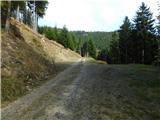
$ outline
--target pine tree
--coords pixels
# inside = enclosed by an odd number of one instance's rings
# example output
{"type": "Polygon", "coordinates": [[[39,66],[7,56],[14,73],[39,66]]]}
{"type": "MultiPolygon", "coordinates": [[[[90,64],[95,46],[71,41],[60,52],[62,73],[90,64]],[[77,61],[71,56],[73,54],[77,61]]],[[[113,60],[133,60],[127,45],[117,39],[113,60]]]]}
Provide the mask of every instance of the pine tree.
{"type": "Polygon", "coordinates": [[[78,46],[77,39],[75,35],[75,34],[70,32],[72,38],[73,46],[73,50],[76,51],[78,46]]]}
{"type": "Polygon", "coordinates": [[[160,36],[160,1],[158,4],[158,13],[159,15],[157,17],[158,21],[157,28],[158,35],[160,36]]]}
{"type": "Polygon", "coordinates": [[[5,29],[7,33],[9,30],[9,24],[10,26],[9,21],[11,14],[11,0],[8,0],[8,3],[6,3],[7,5],[7,16],[6,18],[5,29]]]}
{"type": "Polygon", "coordinates": [[[6,1],[0,1],[1,13],[1,27],[4,28],[5,28],[6,21],[8,13],[8,9],[9,5],[8,3],[10,2],[6,1]]]}
{"type": "Polygon", "coordinates": [[[81,53],[82,57],[87,56],[88,58],[88,41],[85,41],[83,44],[82,48],[81,49],[81,53]]]}
{"type": "Polygon", "coordinates": [[[53,40],[57,41],[59,36],[57,27],[55,25],[54,30],[54,39],[53,40]]]}
{"type": "Polygon", "coordinates": [[[121,63],[127,63],[131,62],[132,53],[133,51],[132,52],[133,47],[130,45],[132,45],[131,34],[131,24],[129,18],[126,16],[124,20],[124,22],[122,26],[120,27],[119,34],[119,39],[120,55],[121,63]]]}
{"type": "Polygon", "coordinates": [[[89,39],[88,44],[88,52],[91,57],[96,58],[96,48],[92,40],[93,39],[89,39]]]}
{"type": "Polygon", "coordinates": [[[79,38],[77,44],[77,50],[76,50],[81,56],[81,50],[82,44],[82,40],[83,39],[79,38]]]}
{"type": "Polygon", "coordinates": [[[60,36],[58,40],[58,42],[62,44],[65,48],[68,48],[68,31],[65,25],[61,31],[60,36]]]}
{"type": "Polygon", "coordinates": [[[71,49],[72,50],[74,50],[74,46],[73,37],[71,33],[69,32],[68,31],[67,38],[67,47],[71,49]]]}
{"type": "Polygon", "coordinates": [[[108,62],[106,63],[111,63],[111,62],[108,55],[109,52],[108,51],[106,47],[105,49],[103,49],[100,51],[99,52],[97,58],[98,60],[102,60],[108,62]]]}
{"type": "Polygon", "coordinates": [[[155,56],[155,60],[154,63],[159,66],[160,66],[160,3],[158,3],[159,16],[158,14],[157,19],[158,19],[157,30],[157,34],[158,32],[157,37],[158,46],[157,55],[155,56]]]}
{"type": "Polygon", "coordinates": [[[111,62],[111,63],[116,64],[120,63],[120,56],[119,43],[119,37],[118,32],[114,32],[112,36],[112,40],[110,44],[110,47],[108,53],[108,57],[110,58],[111,62]]]}
{"type": "Polygon", "coordinates": [[[156,42],[154,36],[155,31],[154,24],[154,19],[152,17],[152,13],[150,12],[150,8],[147,7],[144,2],[143,2],[141,6],[140,6],[138,11],[136,13],[136,17],[134,19],[135,26],[136,32],[136,37],[134,38],[138,39],[136,41],[138,46],[137,47],[137,52],[136,50],[137,56],[137,62],[140,63],[151,64],[154,58],[155,54],[154,52],[156,48],[156,42]]]}
{"type": "Polygon", "coordinates": [[[66,48],[70,48],[72,50],[76,49],[75,48],[72,35],[68,30],[65,25],[63,28],[64,29],[62,29],[60,34],[58,38],[59,38],[58,41],[60,43],[66,48]]]}

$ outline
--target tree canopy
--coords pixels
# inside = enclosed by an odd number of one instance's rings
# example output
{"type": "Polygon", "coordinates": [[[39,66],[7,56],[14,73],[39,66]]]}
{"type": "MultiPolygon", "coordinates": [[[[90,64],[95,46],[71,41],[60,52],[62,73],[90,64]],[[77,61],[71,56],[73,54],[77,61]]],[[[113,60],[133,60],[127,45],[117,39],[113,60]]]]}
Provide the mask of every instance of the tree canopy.
{"type": "Polygon", "coordinates": [[[6,27],[7,30],[9,26],[8,21],[10,17],[14,17],[15,18],[19,21],[23,22],[28,25],[32,27],[33,28],[37,28],[38,21],[38,17],[43,17],[45,15],[45,11],[46,11],[48,5],[48,1],[47,0],[39,1],[21,0],[23,1],[13,1],[10,0],[6,1],[1,1],[1,7],[2,11],[1,15],[2,19],[2,23],[1,26],[3,27],[7,26],[6,27]]]}
{"type": "MultiPolygon", "coordinates": [[[[120,38],[116,38],[116,34],[114,33],[112,41],[111,40],[109,49],[106,49],[107,52],[104,52],[104,50],[100,51],[100,52],[99,56],[102,56],[103,54],[103,58],[102,59],[107,58],[110,63],[124,63],[122,64],[133,63],[152,64],[158,58],[156,58],[158,50],[158,44],[157,39],[158,35],[156,33],[155,21],[152,16],[152,14],[149,7],[146,6],[144,2],[143,1],[141,5],[138,9],[134,18],[133,19],[132,23],[127,16],[125,18],[123,22],[123,23],[118,31],[119,37],[120,38]],[[104,55],[107,56],[108,57],[104,57],[104,55]]],[[[99,58],[100,60],[101,58],[99,57],[99,58]]]]}

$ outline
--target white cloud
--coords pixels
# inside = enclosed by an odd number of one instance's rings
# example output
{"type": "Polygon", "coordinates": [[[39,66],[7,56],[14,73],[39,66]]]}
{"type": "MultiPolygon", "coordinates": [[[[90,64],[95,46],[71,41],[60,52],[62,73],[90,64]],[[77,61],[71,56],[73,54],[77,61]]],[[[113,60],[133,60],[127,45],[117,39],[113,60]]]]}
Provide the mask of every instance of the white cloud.
{"type": "Polygon", "coordinates": [[[143,1],[152,9],[150,10],[156,14],[153,15],[157,15],[157,0],[53,0],[49,0],[49,5],[45,15],[43,19],[39,21],[40,25],[44,25],[55,26],[62,28],[65,24],[69,30],[78,30],[97,31],[97,30],[104,31],[111,31],[119,28],[119,27],[122,23],[125,16],[129,16],[131,20],[135,14],[136,11],[141,4],[142,1],[143,1]]]}

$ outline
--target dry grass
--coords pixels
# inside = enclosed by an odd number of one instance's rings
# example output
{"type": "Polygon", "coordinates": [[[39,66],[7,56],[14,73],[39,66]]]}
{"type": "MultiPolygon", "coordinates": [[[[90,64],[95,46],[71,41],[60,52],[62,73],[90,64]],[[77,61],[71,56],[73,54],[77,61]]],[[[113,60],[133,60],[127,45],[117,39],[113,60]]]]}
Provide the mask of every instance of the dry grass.
{"type": "Polygon", "coordinates": [[[59,62],[65,62],[70,61],[73,59],[74,61],[80,58],[80,56],[79,55],[75,53],[65,49],[62,45],[58,45],[58,43],[51,42],[47,39],[43,37],[43,36],[33,32],[33,31],[24,25],[20,23],[15,20],[11,19],[11,25],[10,32],[6,33],[2,30],[1,34],[2,38],[2,64],[1,68],[2,74],[2,106],[6,106],[5,105],[30,91],[35,87],[40,85],[63,70],[69,66],[67,64],[64,66],[57,64],[56,66],[55,61],[59,62]]]}

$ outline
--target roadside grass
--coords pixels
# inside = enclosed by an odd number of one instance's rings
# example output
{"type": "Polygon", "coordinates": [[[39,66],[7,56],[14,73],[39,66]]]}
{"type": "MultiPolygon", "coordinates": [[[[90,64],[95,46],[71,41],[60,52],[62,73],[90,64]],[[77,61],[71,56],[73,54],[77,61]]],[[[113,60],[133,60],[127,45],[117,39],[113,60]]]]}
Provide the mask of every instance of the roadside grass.
{"type": "Polygon", "coordinates": [[[155,101],[160,103],[160,68],[154,66],[148,65],[138,65],[140,64],[135,65],[131,64],[133,65],[129,65],[129,69],[130,69],[128,72],[129,82],[129,86],[135,90],[136,95],[140,97],[141,99],[146,100],[152,102],[150,101],[155,101]]]}
{"type": "Polygon", "coordinates": [[[21,96],[25,94],[27,90],[26,90],[24,82],[22,80],[18,80],[12,77],[7,77],[9,78],[4,78],[1,82],[1,92],[4,93],[2,94],[3,96],[1,98],[2,104],[3,102],[2,107],[6,105],[10,102],[16,99],[16,98],[21,96]],[[5,93],[5,96],[4,94],[5,93]]]}
{"type": "MultiPolygon", "coordinates": [[[[151,65],[133,64],[129,64],[127,65],[106,65],[113,71],[108,74],[109,76],[111,73],[111,80],[114,79],[118,81],[119,80],[120,82],[118,87],[114,89],[118,89],[117,90],[116,92],[120,92],[121,97],[117,97],[117,102],[119,103],[120,109],[124,107],[123,112],[124,113],[138,120],[142,119],[149,120],[160,120],[160,73],[160,68],[151,65]],[[114,76],[114,77],[112,76],[113,74],[114,76]],[[147,119],[145,118],[148,117],[147,119]]],[[[118,117],[117,120],[119,119],[118,117]]]]}
{"type": "Polygon", "coordinates": [[[135,95],[136,99],[141,103],[142,103],[143,108],[145,111],[149,111],[145,114],[149,114],[152,118],[152,119],[156,120],[160,119],[160,108],[159,110],[160,104],[160,68],[150,65],[149,65],[132,64],[127,66],[128,71],[126,71],[129,84],[129,86],[132,90],[135,95]]]}
{"type": "Polygon", "coordinates": [[[102,64],[108,64],[104,61],[99,60],[95,60],[95,59],[90,57],[86,57],[85,60],[87,63],[91,63],[102,64]]]}
{"type": "Polygon", "coordinates": [[[1,107],[5,107],[6,106],[13,101],[22,96],[28,93],[34,89],[34,88],[39,86],[51,78],[55,77],[58,73],[69,67],[69,63],[63,64],[56,64],[50,61],[45,55],[41,45],[38,41],[39,40],[33,40],[34,47],[27,44],[23,39],[19,38],[16,37],[13,33],[7,34],[3,31],[2,38],[2,55],[1,76],[1,91],[2,89],[1,98],[1,107]],[[37,48],[39,52],[36,52],[37,48]]]}

